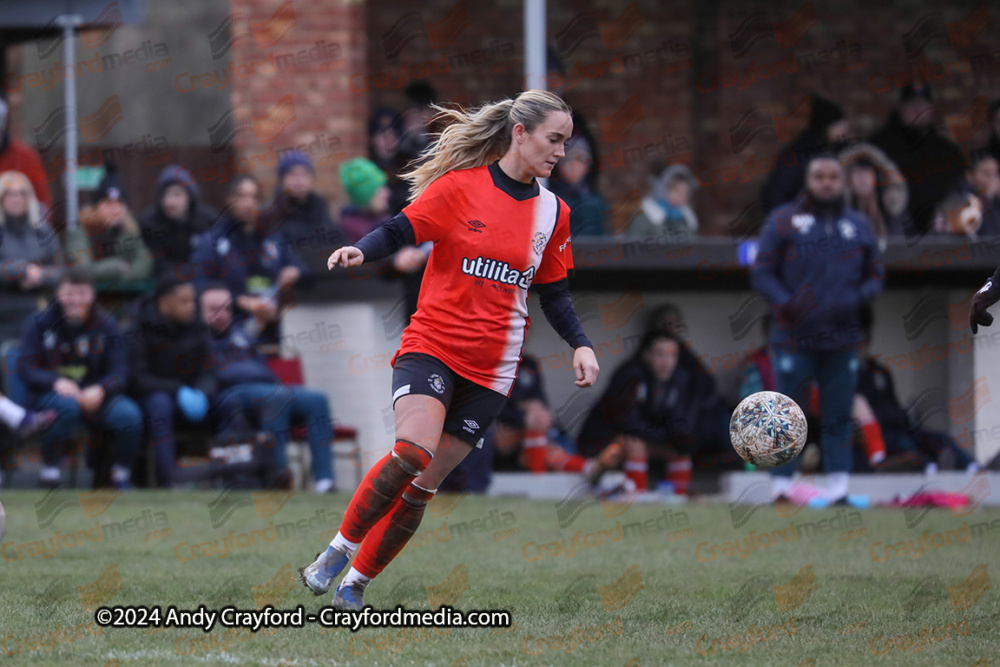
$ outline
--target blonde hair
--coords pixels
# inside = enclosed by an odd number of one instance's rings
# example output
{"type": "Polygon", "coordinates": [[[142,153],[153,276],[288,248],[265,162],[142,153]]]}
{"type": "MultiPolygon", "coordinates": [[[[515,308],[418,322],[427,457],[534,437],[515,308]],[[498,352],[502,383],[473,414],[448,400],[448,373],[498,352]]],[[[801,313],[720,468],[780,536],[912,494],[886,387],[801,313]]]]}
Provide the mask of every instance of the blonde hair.
{"type": "Polygon", "coordinates": [[[7,171],[0,173],[0,226],[5,226],[7,217],[3,210],[2,202],[8,190],[20,187],[26,192],[28,201],[27,216],[29,224],[33,227],[38,227],[41,223],[41,209],[32,184],[25,174],[17,171],[7,171]]]}
{"type": "Polygon", "coordinates": [[[410,184],[410,200],[414,200],[434,181],[450,171],[487,165],[502,157],[510,147],[513,129],[516,124],[522,124],[529,133],[544,121],[548,114],[560,111],[572,114],[571,108],[559,96],[547,91],[535,89],[521,92],[516,98],[484,104],[466,111],[431,105],[438,113],[432,120],[450,123],[420,157],[420,164],[399,176],[410,184]]]}

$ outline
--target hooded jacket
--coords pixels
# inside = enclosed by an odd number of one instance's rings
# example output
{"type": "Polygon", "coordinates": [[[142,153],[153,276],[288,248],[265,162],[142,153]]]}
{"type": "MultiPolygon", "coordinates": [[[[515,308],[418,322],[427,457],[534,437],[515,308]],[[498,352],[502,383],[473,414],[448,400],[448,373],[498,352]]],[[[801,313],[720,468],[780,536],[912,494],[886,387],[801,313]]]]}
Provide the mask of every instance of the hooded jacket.
{"type": "Polygon", "coordinates": [[[126,211],[121,225],[109,229],[95,209],[91,208],[80,212],[80,225],[66,231],[66,252],[70,262],[89,267],[97,282],[135,282],[150,279],[153,269],[153,258],[131,213],[126,211]],[[122,261],[127,265],[123,268],[122,261]]]}
{"type": "MultiPolygon", "coordinates": [[[[884,184],[879,190],[879,204],[885,218],[888,235],[900,235],[904,230],[901,223],[905,215],[909,198],[907,183],[897,165],[890,160],[882,150],[867,142],[862,142],[851,146],[841,151],[837,156],[845,170],[845,178],[849,175],[851,166],[861,160],[865,160],[871,163],[877,172],[878,181],[884,184]]],[[[845,188],[845,205],[850,206],[850,188],[845,188]]]]}
{"type": "Polygon", "coordinates": [[[170,165],[163,170],[157,180],[155,202],[141,213],[139,222],[142,235],[154,258],[154,271],[158,277],[179,264],[186,264],[189,260],[198,236],[206,231],[218,216],[217,210],[200,202],[199,189],[188,171],[176,165],[170,165]],[[173,220],[167,217],[162,208],[161,202],[166,188],[177,183],[186,189],[189,196],[189,206],[186,218],[182,221],[173,220]]]}
{"type": "Polygon", "coordinates": [[[129,357],[131,364],[130,393],[139,398],[158,392],[167,392],[172,398],[183,385],[200,390],[210,399],[217,393],[217,381],[210,364],[206,363],[210,353],[210,338],[208,328],[197,316],[189,323],[183,324],[168,320],[159,311],[155,297],[151,296],[140,299],[134,308],[134,326],[127,335],[129,357]]]}
{"type": "Polygon", "coordinates": [[[863,306],[870,304],[884,287],[885,272],[876,238],[867,219],[863,215],[844,206],[842,200],[830,209],[819,209],[807,192],[803,192],[795,201],[774,211],[765,222],[760,235],[759,246],[750,274],[752,286],[766,298],[775,313],[775,322],[769,329],[769,342],[796,350],[841,351],[855,346],[863,338],[859,312],[863,306]]]}
{"type": "Polygon", "coordinates": [[[18,373],[27,386],[32,404],[41,396],[51,391],[57,379],[66,378],[75,381],[82,389],[97,384],[103,388],[107,399],[124,391],[128,380],[128,369],[125,342],[113,317],[106,311],[95,305],[91,309],[86,320],[79,324],[72,324],[65,319],[61,305],[54,298],[45,309],[29,318],[23,330],[19,354],[18,373]]]}
{"type": "Polygon", "coordinates": [[[904,125],[898,111],[894,110],[885,125],[869,139],[870,143],[883,151],[899,168],[906,180],[909,188],[908,212],[912,227],[907,231],[911,235],[921,235],[931,230],[938,207],[963,176],[966,166],[965,158],[957,146],[933,127],[913,128],[904,125]]]}

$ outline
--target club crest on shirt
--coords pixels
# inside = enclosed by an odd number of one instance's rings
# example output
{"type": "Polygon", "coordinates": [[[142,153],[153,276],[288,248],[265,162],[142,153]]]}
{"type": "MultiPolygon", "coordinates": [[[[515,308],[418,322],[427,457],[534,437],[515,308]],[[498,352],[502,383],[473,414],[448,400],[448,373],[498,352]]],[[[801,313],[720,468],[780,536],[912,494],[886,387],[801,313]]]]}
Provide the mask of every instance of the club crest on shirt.
{"type": "Polygon", "coordinates": [[[815,222],[815,217],[810,214],[795,214],[797,215],[792,215],[791,222],[794,227],[800,232],[804,234],[808,232],[815,222]]]}
{"type": "Polygon", "coordinates": [[[842,238],[849,240],[854,238],[857,234],[857,228],[852,221],[845,219],[841,219],[838,223],[838,227],[842,238]]]}
{"type": "Polygon", "coordinates": [[[445,390],[445,384],[443,378],[438,374],[431,374],[428,379],[430,385],[433,390],[439,394],[443,394],[445,390]]]}
{"type": "Polygon", "coordinates": [[[534,234],[532,241],[532,246],[535,254],[541,256],[544,250],[546,243],[546,235],[540,232],[534,234]]]}

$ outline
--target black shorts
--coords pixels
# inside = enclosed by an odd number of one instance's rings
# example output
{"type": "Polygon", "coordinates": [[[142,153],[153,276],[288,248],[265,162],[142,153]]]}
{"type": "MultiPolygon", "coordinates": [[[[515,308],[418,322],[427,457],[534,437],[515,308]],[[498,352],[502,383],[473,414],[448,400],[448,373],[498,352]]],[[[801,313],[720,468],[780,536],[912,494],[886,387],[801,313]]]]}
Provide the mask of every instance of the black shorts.
{"type": "Polygon", "coordinates": [[[507,397],[500,393],[475,383],[458,375],[436,357],[423,353],[405,353],[396,358],[392,374],[393,408],[397,399],[408,394],[426,395],[440,400],[446,408],[446,414],[442,430],[477,448],[482,448],[484,434],[505,405],[507,397]]]}

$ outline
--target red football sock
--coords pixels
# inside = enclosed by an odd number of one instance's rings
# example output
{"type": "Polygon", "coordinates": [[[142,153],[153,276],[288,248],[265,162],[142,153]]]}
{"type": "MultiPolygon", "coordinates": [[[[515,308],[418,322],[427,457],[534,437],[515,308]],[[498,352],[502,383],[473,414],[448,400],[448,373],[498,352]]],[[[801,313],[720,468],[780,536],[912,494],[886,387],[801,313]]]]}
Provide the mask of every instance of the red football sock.
{"type": "Polygon", "coordinates": [[[562,467],[558,470],[566,472],[582,472],[585,468],[588,462],[588,459],[579,455],[569,455],[562,463],[562,467]]]}
{"type": "Polygon", "coordinates": [[[420,525],[427,503],[436,491],[423,489],[411,483],[391,511],[381,518],[362,542],[353,564],[354,569],[369,578],[374,578],[400,553],[420,525]]]}
{"type": "Polygon", "coordinates": [[[532,431],[530,430],[525,432],[523,443],[523,451],[522,456],[523,464],[530,472],[541,473],[546,471],[546,459],[548,439],[544,431],[532,431]]]}
{"type": "Polygon", "coordinates": [[[675,492],[680,495],[687,493],[692,476],[692,461],[690,457],[685,456],[671,459],[668,464],[668,469],[667,480],[674,484],[675,492]]]}
{"type": "Polygon", "coordinates": [[[431,453],[417,444],[404,440],[397,440],[393,450],[379,461],[369,470],[351,499],[340,528],[341,536],[354,543],[361,543],[368,532],[389,510],[411,482],[415,478],[427,467],[432,457],[431,453]]]}
{"type": "Polygon", "coordinates": [[[880,462],[885,459],[886,449],[882,432],[879,424],[876,420],[861,426],[867,458],[870,463],[875,463],[880,462]]]}
{"type": "Polygon", "coordinates": [[[624,471],[627,477],[635,483],[636,489],[642,491],[647,489],[648,485],[648,461],[645,459],[627,459],[624,464],[624,471]]]}

